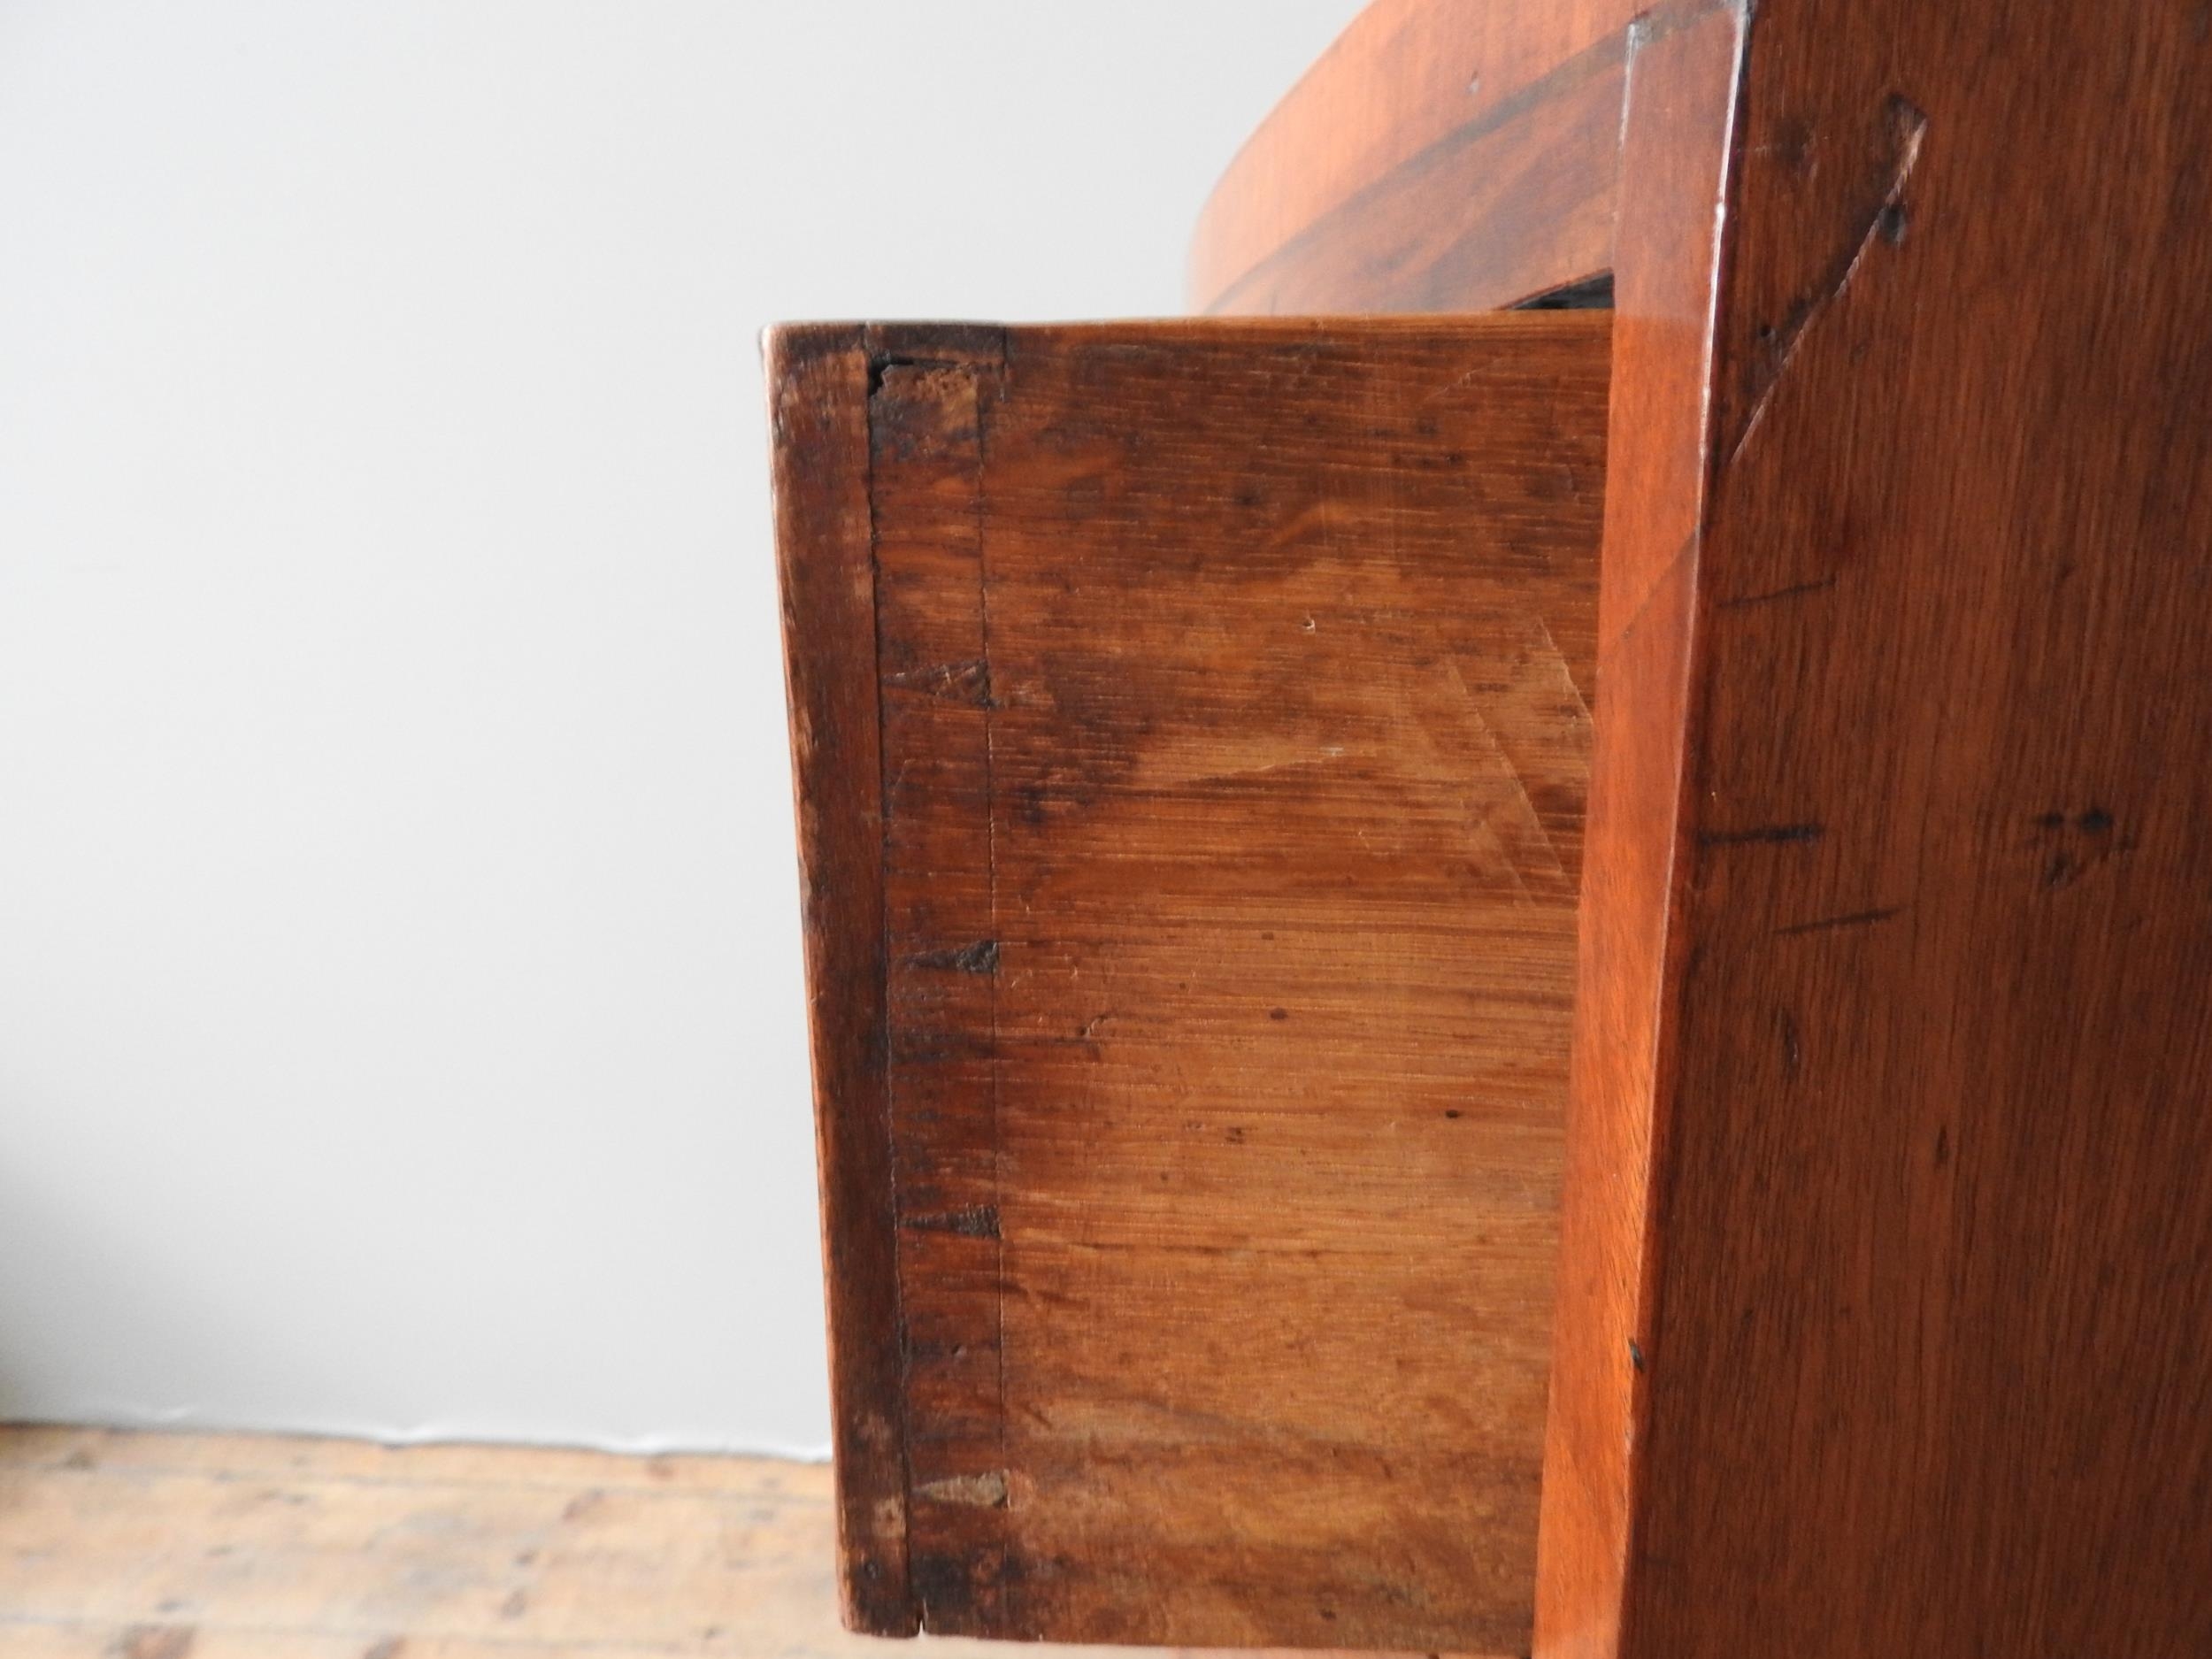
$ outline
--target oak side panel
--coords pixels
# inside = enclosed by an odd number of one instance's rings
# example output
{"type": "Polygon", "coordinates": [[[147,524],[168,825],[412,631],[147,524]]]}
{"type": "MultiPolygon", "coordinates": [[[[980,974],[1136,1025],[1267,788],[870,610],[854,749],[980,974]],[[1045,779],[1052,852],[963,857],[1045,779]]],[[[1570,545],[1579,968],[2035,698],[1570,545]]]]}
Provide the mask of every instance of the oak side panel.
{"type": "Polygon", "coordinates": [[[1609,224],[1610,169],[1592,167],[1584,141],[1595,136],[1617,148],[1621,104],[1617,95],[1601,134],[1560,111],[1532,117],[1588,67],[1586,52],[1618,60],[1623,35],[1641,7],[1631,0],[1379,0],[1362,12],[1248,141],[1211,194],[1193,237],[1187,288],[1194,311],[1234,313],[1276,311],[1480,311],[1595,273],[1592,222],[1573,222],[1540,201],[1541,187],[1582,200],[1603,182],[1609,224]],[[1443,298],[1448,269],[1427,280],[1435,303],[1415,300],[1406,277],[1424,268],[1405,249],[1417,218],[1401,208],[1363,214],[1360,198],[1378,195],[1423,201],[1438,246],[1451,248],[1480,285],[1443,298]],[[1277,260],[1279,277],[1253,280],[1258,266],[1277,260]],[[1303,254],[1284,252],[1303,239],[1303,254]]]}
{"type": "Polygon", "coordinates": [[[864,367],[876,601],[867,684],[879,697],[879,915],[886,1202],[895,1212],[908,1483],[902,1494],[917,1621],[931,1632],[1088,1640],[1517,1653],[1528,1645],[1594,629],[1609,326],[1591,313],[1431,323],[1162,324],[1063,329],[868,331],[864,367]]]}
{"type": "Polygon", "coordinates": [[[1611,268],[1629,35],[1624,31],[1604,36],[1509,99],[1467,120],[1294,234],[1204,304],[1214,315],[1477,311],[1500,307],[1581,281],[1611,268]]]}
{"type": "Polygon", "coordinates": [[[1577,316],[1404,331],[1305,324],[1269,330],[1014,331],[990,434],[987,546],[995,740],[1006,1417],[1018,1575],[1006,1633],[1102,1640],[1521,1651],[1528,1637],[1583,782],[1605,394],[1605,319],[1577,316]]]}
{"type": "Polygon", "coordinates": [[[893,1203],[887,1067],[880,749],[869,478],[869,357],[857,327],[801,326],[772,330],[765,340],[779,567],[797,810],[803,920],[821,1197],[838,1497],[839,1574],[847,1623],[880,1634],[911,1634],[918,1626],[908,1590],[903,1373],[893,1203]]]}

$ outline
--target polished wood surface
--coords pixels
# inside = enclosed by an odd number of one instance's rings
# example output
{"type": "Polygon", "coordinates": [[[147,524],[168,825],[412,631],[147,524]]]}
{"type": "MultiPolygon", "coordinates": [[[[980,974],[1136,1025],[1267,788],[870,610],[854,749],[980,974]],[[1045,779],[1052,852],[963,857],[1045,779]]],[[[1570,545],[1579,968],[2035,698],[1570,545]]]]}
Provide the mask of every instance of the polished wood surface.
{"type": "Polygon", "coordinates": [[[880,869],[829,894],[809,862],[811,990],[825,1058],[826,1152],[873,1133],[887,1144],[826,1174],[831,1239],[866,1240],[832,1265],[840,1386],[839,1425],[857,1471],[846,1493],[854,1615],[868,1628],[1105,1640],[1519,1652],[1528,1642],[1595,604],[1609,322],[1587,312],[1424,323],[1174,324],[1007,330],[803,327],[773,341],[783,539],[805,838],[880,869]],[[851,1285],[858,1262],[881,1265],[888,1236],[894,1282],[851,1285]],[[868,514],[820,510],[863,479],[868,514]],[[903,1462],[905,1487],[887,1499],[871,1483],[903,1462]]]}
{"type": "MultiPolygon", "coordinates": [[[[2203,296],[2212,274],[2212,15],[2200,4],[2005,5],[1773,0],[1749,23],[1717,287],[1701,510],[1683,557],[1690,613],[1679,792],[1645,824],[1646,851],[1671,844],[1654,1068],[1614,1072],[1591,1106],[1645,1117],[1655,1155],[1641,1248],[1643,1408],[1609,1432],[1632,1439],[1632,1518],[1613,1639],[1583,1649],[1642,1659],[2206,1654],[2212,1640],[2212,876],[2205,741],[2212,724],[2212,344],[2203,296]]],[[[1595,824],[1585,892],[1586,941],[1624,902],[1648,913],[1652,894],[1611,882],[1595,824]]],[[[1617,399],[1641,399],[1624,259],[1617,399]]],[[[1608,1039],[1585,1009],[1576,1058],[1578,1137],[1583,1054],[1608,1039]]],[[[1601,719],[1630,706],[1601,668],[1601,719]]],[[[1604,1202],[1574,1174],[1571,1206],[1604,1202]]]]}
{"type": "Polygon", "coordinates": [[[1467,312],[1530,302],[1611,270],[1628,55],[1626,31],[1602,37],[1511,98],[1484,109],[1315,220],[1203,302],[1217,314],[1467,312]]]}
{"type": "Polygon", "coordinates": [[[1692,610],[1708,465],[1704,389],[1710,373],[1713,277],[1741,41],[1741,18],[1731,8],[1691,4],[1662,9],[1645,23],[1631,55],[1632,87],[1624,147],[1609,496],[1601,586],[1599,674],[1613,718],[1600,721],[1594,757],[1578,965],[1562,1248],[1544,1485],[1538,1644],[1547,1655],[1606,1654],[1619,1640],[1620,1590],[1634,1542],[1644,1384],[1652,1340],[1647,1317],[1653,1120],[1646,1110],[1661,1056],[1660,1014],[1674,941],[1668,933],[1671,896],[1681,873],[1673,836],[1687,737],[1692,610]]]}
{"type": "Polygon", "coordinates": [[[1193,240],[1188,290],[1193,309],[1228,313],[1475,311],[1492,309],[1608,269],[1626,42],[1635,0],[1379,0],[1366,9],[1247,142],[1211,196],[1193,240]]]}

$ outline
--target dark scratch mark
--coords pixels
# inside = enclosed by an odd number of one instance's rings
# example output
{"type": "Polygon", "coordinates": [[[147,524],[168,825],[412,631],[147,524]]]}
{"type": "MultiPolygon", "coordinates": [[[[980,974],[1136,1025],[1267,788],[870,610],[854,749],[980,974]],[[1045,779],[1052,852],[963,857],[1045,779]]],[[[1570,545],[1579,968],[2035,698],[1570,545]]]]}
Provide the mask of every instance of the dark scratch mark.
{"type": "Polygon", "coordinates": [[[1000,944],[995,940],[985,940],[958,948],[949,948],[918,953],[908,958],[909,965],[920,968],[939,969],[976,974],[995,974],[1000,964],[1000,944]]]}
{"type": "Polygon", "coordinates": [[[890,1054],[894,1063],[920,1065],[954,1062],[988,1061],[998,1056],[995,1035],[964,1031],[900,1029],[892,1033],[890,1054]]]}
{"type": "Polygon", "coordinates": [[[1778,936],[1789,936],[1878,923],[1891,919],[1902,913],[1906,906],[1878,908],[1780,926],[1772,931],[1778,936]]]}
{"type": "Polygon", "coordinates": [[[887,673],[883,678],[886,686],[918,691],[933,697],[982,708],[995,707],[988,664],[981,659],[959,663],[934,664],[887,673]]]}
{"type": "Polygon", "coordinates": [[[1824,578],[1799,583],[1760,593],[1716,602],[1716,610],[1731,610],[1752,606],[1833,588],[1839,579],[1832,574],[1824,578]]]}
{"type": "Polygon", "coordinates": [[[1934,1164],[1940,1170],[1947,1164],[1950,1156],[1950,1145],[1947,1125],[1939,1126],[1934,1145],[1934,1164]]]}
{"type": "Polygon", "coordinates": [[[995,1205],[974,1205],[941,1213],[912,1216],[907,1218],[906,1225],[914,1231],[930,1233],[945,1233],[964,1237],[997,1240],[1001,1237],[999,1213],[995,1205]]]}
{"type": "Polygon", "coordinates": [[[2070,825],[2086,841],[2058,845],[2050,852],[2041,879],[2045,887],[2055,890],[2066,888],[2116,852],[2123,854],[2134,850],[2132,842],[2114,840],[2115,820],[2113,814],[2102,806],[2093,804],[2070,818],[2063,810],[2051,810],[2037,815],[2032,821],[2040,830],[2063,833],[2070,825]]]}
{"type": "Polygon", "coordinates": [[[947,1360],[957,1361],[965,1357],[969,1350],[966,1344],[955,1341],[935,1340],[913,1337],[910,1333],[902,1350],[910,1362],[926,1363],[941,1363],[947,1360]]]}
{"type": "Polygon", "coordinates": [[[1646,1357],[1639,1344],[1632,1338],[1628,1342],[1627,1347],[1632,1367],[1637,1373],[1641,1374],[1647,1371],[1647,1363],[1646,1357]]]}
{"type": "Polygon", "coordinates": [[[1825,825],[1814,822],[1760,826],[1735,831],[1699,831],[1695,839],[1699,847],[1721,847],[1743,845],[1803,843],[1819,840],[1824,833],[1825,825]]]}
{"type": "Polygon", "coordinates": [[[1849,237],[1809,290],[1790,306],[1778,322],[1761,327],[1756,342],[1765,349],[1746,365],[1743,402],[1748,407],[1739,433],[1725,448],[1722,468],[1733,465],[1763,420],[1777,388],[1813,325],[1848,288],[1878,239],[1893,246],[1903,242],[1909,222],[1903,195],[1919,157],[1929,123],[1927,115],[1905,96],[1893,95],[1884,105],[1883,120],[1888,141],[1888,154],[1877,176],[1878,190],[1856,234],[1849,237]]]}
{"type": "MultiPolygon", "coordinates": [[[[2071,826],[2082,835],[2091,839],[2085,853],[2078,853],[2066,845],[2058,846],[2050,853],[2042,879],[2045,887],[2055,889],[2066,887],[2116,850],[2111,837],[2116,824],[2112,814],[2101,806],[2093,805],[2071,817],[2071,826]]],[[[2070,826],[2069,813],[2059,809],[2039,813],[2031,820],[2040,831],[2062,832],[2070,826]]],[[[2134,850],[2131,843],[2120,842],[2116,849],[2123,853],[2134,850]]]]}

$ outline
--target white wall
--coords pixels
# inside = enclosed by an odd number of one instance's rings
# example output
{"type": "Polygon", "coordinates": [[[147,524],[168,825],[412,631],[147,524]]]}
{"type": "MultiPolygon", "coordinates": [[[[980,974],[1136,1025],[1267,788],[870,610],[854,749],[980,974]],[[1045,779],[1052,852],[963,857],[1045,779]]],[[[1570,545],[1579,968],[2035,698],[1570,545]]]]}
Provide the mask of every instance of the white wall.
{"type": "Polygon", "coordinates": [[[957,315],[1018,319],[1175,311],[1190,220],[1240,137],[1357,9],[1356,0],[0,0],[0,1415],[709,1448],[816,1448],[826,1440],[811,1145],[756,332],[780,317],[957,315]]]}

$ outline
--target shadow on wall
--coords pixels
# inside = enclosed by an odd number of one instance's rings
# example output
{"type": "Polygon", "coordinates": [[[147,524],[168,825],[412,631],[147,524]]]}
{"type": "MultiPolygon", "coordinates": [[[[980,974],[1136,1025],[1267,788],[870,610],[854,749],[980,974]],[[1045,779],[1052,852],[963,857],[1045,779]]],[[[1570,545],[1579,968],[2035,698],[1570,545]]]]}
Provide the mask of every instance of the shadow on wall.
{"type": "Polygon", "coordinates": [[[69,1420],[118,1426],[157,1427],[180,1420],[192,1409],[196,1383],[188,1356],[202,1353],[226,1354],[229,1365],[265,1365],[297,1374],[296,1355],[242,1355],[241,1331],[218,1310],[193,1301],[188,1288],[149,1271],[143,1241],[111,1239],[0,1164],[0,1423],[69,1420]],[[69,1397],[87,1373],[126,1379],[126,1389],[58,1411],[54,1402],[69,1397]]]}

